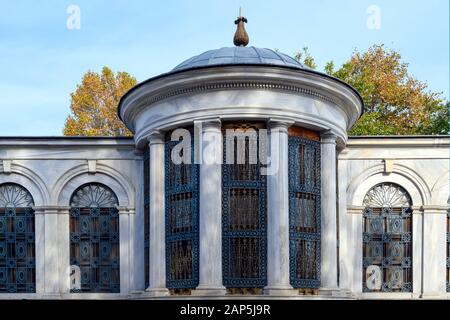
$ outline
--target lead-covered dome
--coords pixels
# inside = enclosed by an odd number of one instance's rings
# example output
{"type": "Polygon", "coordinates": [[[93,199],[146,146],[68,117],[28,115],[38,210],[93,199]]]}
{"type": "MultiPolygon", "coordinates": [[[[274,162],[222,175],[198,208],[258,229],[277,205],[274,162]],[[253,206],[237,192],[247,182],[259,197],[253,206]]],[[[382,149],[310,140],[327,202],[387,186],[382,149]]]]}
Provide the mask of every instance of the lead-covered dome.
{"type": "Polygon", "coordinates": [[[247,19],[241,15],[235,22],[237,28],[233,41],[236,47],[224,47],[207,51],[183,62],[170,71],[142,82],[131,89],[121,98],[118,109],[119,117],[133,133],[138,148],[143,147],[154,132],[161,133],[177,128],[189,126],[196,122],[249,120],[268,121],[282,121],[321,133],[330,132],[336,136],[338,145],[344,146],[347,139],[347,132],[357,120],[363,110],[363,101],[355,89],[340,80],[323,73],[310,69],[291,57],[275,50],[265,48],[247,47],[249,39],[244,27],[247,19]]]}
{"type": "Polygon", "coordinates": [[[282,66],[300,69],[309,69],[290,56],[271,49],[252,47],[223,47],[219,49],[211,50],[205,52],[199,55],[193,57],[181,63],[172,70],[173,72],[178,71],[204,67],[224,65],[270,65],[282,66]]]}

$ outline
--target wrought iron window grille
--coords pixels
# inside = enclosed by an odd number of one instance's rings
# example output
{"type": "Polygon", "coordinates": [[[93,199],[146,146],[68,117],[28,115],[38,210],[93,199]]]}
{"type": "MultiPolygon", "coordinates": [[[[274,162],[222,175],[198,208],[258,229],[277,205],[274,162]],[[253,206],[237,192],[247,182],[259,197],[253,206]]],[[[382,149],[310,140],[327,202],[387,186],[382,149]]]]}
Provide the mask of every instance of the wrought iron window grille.
{"type": "Polygon", "coordinates": [[[363,224],[363,292],[412,292],[412,201],[406,190],[394,183],[383,183],[375,186],[367,193],[364,199],[363,224]]]}
{"type": "Polygon", "coordinates": [[[36,280],[35,269],[36,265],[35,256],[35,220],[33,207],[34,203],[32,196],[26,189],[16,184],[4,184],[0,186],[0,293],[32,293],[36,292],[36,280]]]}
{"type": "Polygon", "coordinates": [[[116,293],[120,293],[120,269],[119,238],[119,215],[117,207],[119,204],[116,196],[112,190],[106,186],[97,183],[93,183],[82,186],[75,191],[71,199],[70,222],[70,263],[79,267],[81,272],[81,289],[71,289],[71,292],[116,293]]]}
{"type": "Polygon", "coordinates": [[[235,149],[233,164],[227,164],[227,145],[236,147],[236,143],[231,143],[227,140],[226,129],[250,129],[257,130],[261,128],[260,124],[243,123],[224,126],[223,135],[223,157],[224,163],[222,167],[222,239],[223,284],[227,287],[229,292],[235,292],[229,288],[240,289],[239,292],[246,288],[245,292],[260,292],[254,288],[263,288],[267,283],[267,238],[266,203],[267,199],[266,190],[266,176],[261,174],[261,163],[258,153],[256,164],[249,164],[249,151],[250,137],[245,138],[245,163],[239,163],[237,159],[238,153],[235,149]]]}
{"type": "Polygon", "coordinates": [[[320,142],[302,137],[294,136],[289,136],[289,225],[290,247],[290,283],[295,288],[302,288],[315,289],[320,287],[320,266],[321,212],[321,165],[320,142]]]}
{"type": "MultiPolygon", "coordinates": [[[[199,165],[194,164],[194,153],[191,151],[191,164],[174,164],[171,160],[172,150],[180,141],[171,141],[169,132],[166,138],[165,149],[165,195],[166,251],[166,286],[175,294],[185,294],[199,285],[199,278],[199,165]]],[[[192,138],[192,149],[194,142],[192,138]]],[[[193,128],[190,129],[192,135],[193,128]]]]}

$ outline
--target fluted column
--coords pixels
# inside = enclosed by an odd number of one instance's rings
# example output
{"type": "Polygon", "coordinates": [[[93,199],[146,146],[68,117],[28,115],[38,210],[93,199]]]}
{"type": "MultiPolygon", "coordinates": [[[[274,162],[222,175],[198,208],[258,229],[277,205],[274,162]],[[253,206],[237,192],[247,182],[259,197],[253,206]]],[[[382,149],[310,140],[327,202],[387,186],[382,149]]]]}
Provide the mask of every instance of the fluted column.
{"type": "Polygon", "coordinates": [[[322,183],[321,190],[322,210],[321,221],[321,291],[324,293],[332,293],[337,290],[337,228],[336,205],[336,136],[329,132],[321,135],[321,169],[322,173],[321,178],[322,183]]]}
{"type": "MultiPolygon", "coordinates": [[[[222,162],[223,146],[222,140],[221,123],[219,119],[201,122],[201,151],[202,157],[200,167],[200,182],[199,199],[200,211],[199,228],[200,248],[199,271],[199,286],[193,291],[193,295],[224,295],[226,291],[222,283],[222,170],[221,166],[222,162]]],[[[199,128],[199,123],[195,125],[199,128]]]]}
{"type": "Polygon", "coordinates": [[[151,295],[156,296],[168,295],[169,293],[166,287],[166,273],[165,250],[165,186],[164,181],[165,167],[164,144],[164,135],[157,131],[151,133],[148,139],[149,140],[150,164],[150,180],[149,178],[150,201],[149,214],[150,212],[149,225],[150,236],[149,257],[149,286],[146,291],[151,295]]]}
{"type": "Polygon", "coordinates": [[[270,147],[270,162],[267,173],[267,187],[268,191],[267,208],[267,242],[268,246],[267,259],[267,285],[264,290],[265,294],[274,295],[293,295],[295,292],[289,282],[289,183],[288,150],[288,130],[289,124],[281,121],[269,121],[270,137],[269,145],[270,147]]]}

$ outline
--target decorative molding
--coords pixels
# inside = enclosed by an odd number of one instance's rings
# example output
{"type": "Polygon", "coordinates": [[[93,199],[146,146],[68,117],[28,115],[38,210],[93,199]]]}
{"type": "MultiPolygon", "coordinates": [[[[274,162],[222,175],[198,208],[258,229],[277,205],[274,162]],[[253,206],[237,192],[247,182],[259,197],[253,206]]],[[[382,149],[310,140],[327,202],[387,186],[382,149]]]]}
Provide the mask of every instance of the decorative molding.
{"type": "Polygon", "coordinates": [[[280,84],[272,82],[229,82],[225,83],[221,82],[206,84],[196,85],[180,89],[175,89],[163,94],[156,95],[149,97],[143,97],[136,100],[136,104],[134,108],[137,110],[142,107],[151,105],[165,99],[182,95],[187,94],[197,93],[205,91],[223,90],[244,89],[274,90],[278,90],[291,92],[305,94],[334,104],[338,104],[337,100],[313,90],[298,86],[284,84],[280,84]]]}

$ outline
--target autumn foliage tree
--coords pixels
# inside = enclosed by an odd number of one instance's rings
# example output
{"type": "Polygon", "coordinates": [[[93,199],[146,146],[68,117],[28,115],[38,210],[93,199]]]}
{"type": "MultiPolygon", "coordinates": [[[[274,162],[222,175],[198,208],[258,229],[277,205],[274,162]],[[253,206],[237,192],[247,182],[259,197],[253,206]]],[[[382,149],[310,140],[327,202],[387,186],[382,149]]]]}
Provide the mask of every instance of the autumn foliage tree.
{"type": "MultiPolygon", "coordinates": [[[[427,90],[427,84],[416,79],[408,73],[408,64],[402,61],[401,55],[396,51],[386,49],[384,45],[374,45],[364,52],[355,51],[349,60],[336,70],[333,62],[328,62],[325,67],[325,72],[350,84],[361,94],[365,104],[365,112],[349,133],[351,135],[391,135],[444,134],[448,133],[448,109],[440,94],[427,90]]],[[[303,49],[303,53],[298,56],[299,60],[309,66],[315,67],[314,59],[309,55],[307,50],[303,49]]]]}
{"type": "Polygon", "coordinates": [[[107,67],[104,67],[100,74],[90,71],[83,76],[81,83],[71,95],[71,114],[67,117],[63,133],[67,136],[129,136],[131,133],[120,120],[117,115],[117,108],[120,98],[132,87],[137,83],[135,78],[125,72],[119,72],[115,73],[107,67]]]}

